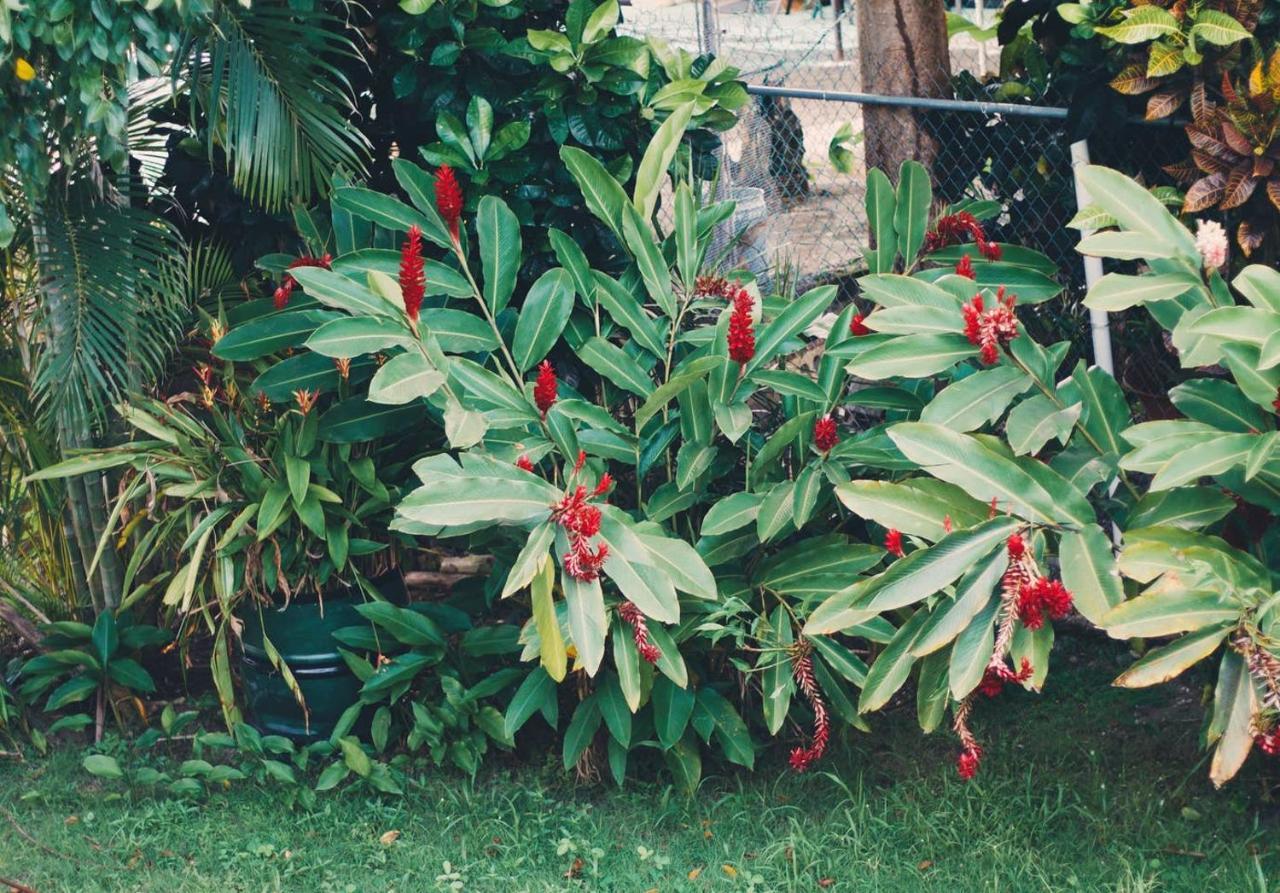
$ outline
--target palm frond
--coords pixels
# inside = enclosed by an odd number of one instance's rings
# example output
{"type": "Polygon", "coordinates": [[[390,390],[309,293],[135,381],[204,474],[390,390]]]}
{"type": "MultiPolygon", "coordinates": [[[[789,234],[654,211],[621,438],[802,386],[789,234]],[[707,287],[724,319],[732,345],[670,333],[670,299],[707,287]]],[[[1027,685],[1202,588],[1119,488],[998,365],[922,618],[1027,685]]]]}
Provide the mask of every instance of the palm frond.
{"type": "Polygon", "coordinates": [[[363,172],[369,151],[367,139],[344,119],[354,106],[350,85],[338,64],[344,58],[359,57],[354,45],[343,33],[344,24],[331,16],[314,13],[299,14],[278,0],[246,6],[227,2],[214,2],[207,28],[194,33],[178,54],[196,87],[192,91],[207,113],[209,138],[224,151],[234,184],[248,199],[273,212],[294,201],[325,193],[333,171],[363,172]]]}
{"type": "Polygon", "coordinates": [[[157,378],[176,345],[185,317],[185,247],[175,228],[149,212],[126,206],[89,205],[79,208],[55,205],[45,208],[35,247],[42,296],[33,394],[42,419],[56,419],[64,429],[86,431],[100,427],[107,406],[125,392],[157,378]]]}

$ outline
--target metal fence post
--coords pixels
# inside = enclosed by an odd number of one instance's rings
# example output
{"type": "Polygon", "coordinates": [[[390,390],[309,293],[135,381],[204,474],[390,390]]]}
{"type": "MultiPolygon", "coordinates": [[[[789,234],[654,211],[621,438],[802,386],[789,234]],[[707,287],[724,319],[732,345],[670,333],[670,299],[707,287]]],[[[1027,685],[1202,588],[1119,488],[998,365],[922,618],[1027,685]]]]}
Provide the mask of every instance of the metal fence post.
{"type": "MultiPolygon", "coordinates": [[[[1115,375],[1108,316],[1107,312],[1090,308],[1091,335],[1095,364],[1113,376],[1115,375]]],[[[1087,139],[1072,143],[1070,149],[1078,210],[1091,203],[1089,192],[1080,177],[1080,169],[1090,163],[1087,139]]],[[[1101,258],[1085,256],[1083,261],[1086,285],[1091,288],[1103,275],[1101,258]]],[[[1092,231],[1081,231],[1081,238],[1090,235],[1092,231]]]]}
{"type": "Polygon", "coordinates": [[[716,0],[701,0],[698,7],[699,45],[700,53],[718,55],[719,49],[716,0]]]}

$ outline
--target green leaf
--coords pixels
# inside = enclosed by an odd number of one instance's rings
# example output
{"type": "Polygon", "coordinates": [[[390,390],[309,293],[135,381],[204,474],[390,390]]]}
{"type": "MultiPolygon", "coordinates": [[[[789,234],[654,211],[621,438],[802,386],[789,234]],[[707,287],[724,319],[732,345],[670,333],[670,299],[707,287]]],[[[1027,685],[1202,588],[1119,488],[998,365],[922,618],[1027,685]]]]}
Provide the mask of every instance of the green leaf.
{"type": "Polygon", "coordinates": [[[512,565],[501,593],[500,598],[506,598],[529,585],[541,569],[548,556],[548,552],[554,542],[555,534],[554,525],[549,522],[541,523],[532,531],[512,565]]]}
{"type": "Polygon", "coordinates": [[[1034,455],[1040,452],[1050,440],[1055,439],[1065,445],[1073,432],[1083,405],[1079,403],[1059,410],[1058,404],[1042,393],[1020,403],[1009,415],[1006,425],[1006,438],[1016,455],[1034,455]]]}
{"type": "MultiPolygon", "coordinates": [[[[636,175],[633,199],[634,206],[644,220],[652,218],[663,180],[680,144],[694,111],[694,103],[690,102],[679,107],[671,113],[658,129],[646,148],[636,175]]],[[[612,27],[615,18],[605,27],[612,27]]],[[[593,20],[602,10],[597,10],[593,20]]]]}
{"type": "Polygon", "coordinates": [[[912,647],[912,653],[919,658],[935,652],[953,641],[989,603],[1008,566],[1007,551],[996,550],[968,571],[957,585],[954,597],[941,599],[934,607],[930,618],[912,647]]]}
{"type": "Polygon", "coordinates": [[[958,362],[977,356],[977,350],[963,335],[933,334],[921,334],[897,337],[868,349],[851,361],[847,368],[850,373],[869,380],[879,380],[895,377],[926,378],[949,369],[958,362]]]}
{"type": "Polygon", "coordinates": [[[392,348],[413,345],[413,339],[405,326],[394,320],[375,317],[354,317],[337,319],[324,324],[307,339],[306,347],[319,354],[333,358],[351,358],[379,352],[392,348]]]}
{"type": "Polygon", "coordinates": [[[72,703],[77,703],[83,701],[98,690],[99,685],[98,681],[86,675],[79,675],[73,677],[62,684],[51,693],[44,709],[48,712],[56,711],[72,703]]]}
{"type": "Polygon", "coordinates": [[[577,184],[586,202],[587,208],[621,240],[623,236],[620,222],[623,217],[623,208],[629,204],[622,188],[598,160],[583,150],[569,146],[561,146],[560,157],[577,184]]]}
{"type": "Polygon", "coordinates": [[[594,336],[582,345],[578,352],[580,360],[598,372],[617,386],[646,398],[654,391],[654,387],[648,375],[635,360],[615,345],[603,338],[594,336]]]}
{"type": "Polygon", "coordinates": [[[386,631],[400,643],[417,647],[429,648],[435,651],[442,651],[445,644],[444,634],[436,623],[422,613],[383,602],[372,601],[354,606],[363,617],[386,631]]]}
{"type": "Polygon", "coordinates": [[[600,538],[609,548],[603,567],[605,573],[627,599],[633,602],[646,616],[663,623],[678,623],[680,615],[679,602],[673,585],[664,573],[651,563],[650,552],[642,541],[625,525],[607,516],[601,521],[600,538]]]}
{"type": "Polygon", "coordinates": [[[635,413],[635,425],[637,430],[643,428],[650,418],[665,408],[670,401],[698,381],[704,379],[711,370],[717,368],[725,362],[721,356],[704,356],[681,364],[667,381],[655,389],[635,413]]]}
{"type": "Polygon", "coordinates": [[[785,342],[807,329],[830,305],[836,294],[836,285],[815,287],[787,305],[777,317],[756,335],[756,352],[744,369],[744,375],[749,376],[762,365],[772,360],[785,342]]]}
{"type": "Polygon", "coordinates": [[[994,635],[993,621],[1002,601],[998,598],[993,598],[976,614],[956,639],[952,649],[949,664],[949,681],[952,697],[960,701],[974,690],[981,681],[994,649],[994,635]]]}
{"type": "Polygon", "coordinates": [[[744,766],[749,769],[753,768],[755,756],[747,726],[731,702],[710,686],[703,686],[697,692],[697,708],[711,718],[715,738],[726,758],[731,762],[744,766]]]}
{"type": "Polygon", "coordinates": [[[271,366],[255,379],[251,387],[251,393],[262,393],[273,402],[292,401],[293,392],[300,390],[329,391],[335,389],[338,381],[338,374],[332,359],[309,352],[288,358],[271,366]]]}
{"type": "MultiPolygon", "coordinates": [[[[1033,386],[1032,380],[1018,368],[1011,366],[998,366],[968,376],[947,386],[925,407],[920,416],[921,421],[941,425],[959,433],[974,430],[988,423],[997,421],[1014,399],[1033,386]]],[[[1010,417],[1010,425],[1016,411],[1010,417]]]]}
{"type": "Polygon", "coordinates": [[[589,676],[596,674],[603,657],[607,626],[603,594],[598,580],[586,582],[577,580],[566,574],[561,578],[568,609],[570,635],[578,652],[578,658],[589,676]]]}
{"type": "Polygon", "coordinates": [[[659,742],[664,749],[670,749],[682,738],[694,709],[695,699],[693,691],[677,686],[664,676],[658,676],[653,683],[652,697],[654,722],[659,742]]]}
{"type": "Polygon", "coordinates": [[[924,240],[932,198],[932,193],[928,170],[918,162],[909,160],[903,162],[900,168],[898,185],[895,198],[894,227],[898,237],[897,245],[898,253],[902,255],[906,268],[910,269],[915,263],[924,240]]]}
{"type": "MultiPolygon", "coordinates": [[[[404,158],[393,158],[391,164],[397,181],[421,214],[425,223],[419,223],[423,236],[441,248],[452,250],[452,239],[448,228],[438,213],[435,192],[434,177],[422,168],[404,158]]],[[[428,261],[427,277],[429,285],[437,279],[433,274],[432,261],[428,261]]],[[[459,296],[467,296],[471,294],[469,285],[464,285],[464,291],[459,296]]]]}
{"type": "Polygon", "coordinates": [[[612,737],[621,744],[628,746],[631,742],[631,712],[627,704],[616,675],[612,673],[605,673],[596,690],[596,699],[600,713],[612,737]]]}
{"type": "Polygon", "coordinates": [[[460,526],[479,522],[524,524],[544,520],[549,515],[551,506],[560,496],[559,491],[529,474],[527,480],[513,480],[494,478],[460,477],[437,481],[413,491],[403,499],[397,509],[398,514],[421,523],[442,526],[460,526]]]}
{"type": "Polygon", "coordinates": [[[614,619],[611,629],[614,664],[618,677],[619,685],[629,710],[634,713],[639,710],[644,694],[640,666],[640,655],[630,629],[621,619],[614,619]]]}
{"type": "Polygon", "coordinates": [[[1117,678],[1113,684],[1121,687],[1136,688],[1160,684],[1175,678],[1191,666],[1211,655],[1233,630],[1232,623],[1222,623],[1184,636],[1167,645],[1150,651],[1117,678]]]}
{"type": "Polygon", "coordinates": [[[386,229],[405,233],[413,226],[418,226],[426,235],[435,231],[429,218],[419,211],[394,198],[369,189],[349,186],[335,189],[332,202],[336,207],[349,212],[358,218],[372,222],[386,229]]]}
{"type": "Polygon", "coordinates": [[[319,267],[299,267],[289,271],[303,287],[307,295],[324,305],[345,311],[356,317],[371,316],[397,319],[403,316],[403,308],[395,306],[379,294],[339,273],[319,267]]]}
{"type": "Polygon", "coordinates": [[[984,502],[997,499],[1001,507],[1036,523],[1085,525],[1094,522],[1094,511],[1087,501],[1068,481],[1045,466],[1040,466],[1033,475],[1028,469],[990,449],[970,435],[958,434],[940,426],[923,423],[902,423],[892,427],[888,433],[894,443],[909,459],[939,478],[962,487],[974,498],[984,502]]]}
{"type": "Polygon", "coordinates": [[[295,505],[300,505],[305,501],[311,474],[311,466],[305,459],[291,455],[285,455],[286,474],[290,493],[295,505]]]}
{"type": "Polygon", "coordinates": [[[1090,524],[1077,531],[1067,532],[1062,535],[1059,548],[1060,569],[1063,583],[1072,592],[1076,609],[1095,625],[1099,625],[1109,611],[1124,600],[1124,594],[1111,543],[1098,525],[1090,524]]]}
{"type": "Polygon", "coordinates": [[[542,566],[536,571],[531,584],[532,613],[540,643],[539,652],[541,663],[551,677],[558,682],[563,680],[567,671],[567,652],[554,602],[555,562],[544,554],[542,566]]]}
{"type": "Polygon", "coordinates": [[[220,338],[213,348],[214,355],[222,359],[234,361],[245,361],[259,359],[286,349],[301,346],[315,329],[328,322],[343,318],[338,314],[328,311],[311,309],[291,311],[267,316],[236,327],[220,338]]]}
{"type": "Polygon", "coordinates": [[[1179,527],[1192,530],[1208,526],[1223,518],[1235,508],[1235,501],[1216,487],[1181,487],[1175,489],[1154,493],[1146,493],[1137,502],[1130,513],[1125,526],[1132,529],[1157,526],[1179,527]]]}
{"type": "Polygon", "coordinates": [[[619,6],[617,0],[604,0],[591,14],[587,19],[583,27],[581,42],[584,46],[594,44],[611,32],[620,18],[619,6]]]}
{"type": "Polygon", "coordinates": [[[715,504],[704,516],[700,532],[703,537],[727,533],[752,523],[758,516],[763,496],[757,493],[738,492],[725,497],[715,504]]]}
{"type": "Polygon", "coordinates": [[[675,199],[675,237],[677,265],[686,293],[691,293],[695,286],[701,263],[701,254],[698,249],[697,211],[692,190],[689,184],[683,182],[676,188],[675,199]]]}
{"type": "Polygon", "coordinates": [[[512,342],[512,354],[520,371],[524,372],[543,359],[558,340],[566,325],[573,307],[574,289],[571,277],[564,269],[548,270],[532,285],[521,308],[512,342]]]}
{"type": "Polygon", "coordinates": [[[372,403],[391,405],[401,405],[417,399],[429,396],[443,384],[446,378],[443,372],[437,370],[423,354],[415,349],[392,358],[378,369],[368,386],[368,400],[372,403]]]}
{"type": "Polygon", "coordinates": [[[634,258],[648,294],[667,316],[675,317],[677,313],[676,301],[672,288],[671,275],[664,256],[654,237],[650,226],[631,205],[627,204],[622,207],[622,230],[625,243],[634,258]]]}
{"type": "Polygon", "coordinates": [[[104,754],[90,754],[83,759],[82,766],[87,772],[97,777],[112,779],[122,779],[124,774],[115,758],[104,754]]]}
{"type": "Polygon", "coordinates": [[[1157,38],[1179,34],[1181,29],[1178,19],[1165,9],[1153,6],[1140,6],[1125,10],[1125,20],[1115,26],[1095,26],[1095,31],[1119,43],[1126,44],[1135,44],[1148,42],[1157,38]]]}
{"type": "Polygon", "coordinates": [[[1109,312],[1116,312],[1141,304],[1175,299],[1193,289],[1202,289],[1203,285],[1199,277],[1189,272],[1173,272],[1158,274],[1129,275],[1114,273],[1107,274],[1090,288],[1084,303],[1089,308],[1109,312]]]}
{"type": "Polygon", "coordinates": [[[1238,621],[1242,608],[1222,593],[1184,588],[1164,590],[1157,587],[1108,611],[1101,619],[1100,624],[1112,638],[1154,637],[1194,631],[1220,623],[1238,621]]]}
{"type": "Polygon", "coordinates": [[[858,713],[872,712],[885,705],[908,678],[914,659],[911,654],[911,647],[928,617],[928,612],[921,610],[915,612],[911,617],[897,632],[869,669],[858,703],[858,713]]]}
{"type": "Polygon", "coordinates": [[[91,632],[91,641],[96,655],[100,664],[107,667],[119,646],[119,636],[115,616],[109,611],[103,611],[96,619],[91,632]]]}
{"type": "Polygon", "coordinates": [[[1231,16],[1215,9],[1201,9],[1195,16],[1190,32],[1192,36],[1217,46],[1227,46],[1252,37],[1252,32],[1231,16]]]}
{"type": "Polygon", "coordinates": [[[597,271],[591,271],[591,278],[595,285],[594,293],[598,302],[608,313],[615,323],[628,330],[637,344],[644,348],[657,358],[665,358],[665,347],[663,339],[656,330],[656,324],[647,314],[640,301],[623,285],[608,275],[597,271]]]}
{"type": "Polygon", "coordinates": [[[579,703],[565,732],[563,747],[563,766],[566,771],[572,768],[590,745],[602,722],[602,718],[598,703],[598,695],[593,694],[579,703]]]}
{"type": "Polygon", "coordinates": [[[506,307],[513,293],[522,258],[522,244],[519,220],[504,201],[488,194],[480,200],[476,217],[476,229],[484,281],[482,295],[491,312],[496,314],[506,307]]]}

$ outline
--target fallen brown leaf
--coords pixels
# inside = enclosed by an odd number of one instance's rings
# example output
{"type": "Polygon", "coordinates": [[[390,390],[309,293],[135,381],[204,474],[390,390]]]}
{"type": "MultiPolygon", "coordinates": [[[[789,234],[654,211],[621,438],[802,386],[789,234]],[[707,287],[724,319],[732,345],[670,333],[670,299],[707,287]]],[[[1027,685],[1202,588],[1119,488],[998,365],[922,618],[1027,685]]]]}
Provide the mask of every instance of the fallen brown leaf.
{"type": "Polygon", "coordinates": [[[400,837],[402,833],[398,830],[389,830],[381,835],[379,838],[380,843],[384,846],[389,846],[395,843],[400,837]]]}

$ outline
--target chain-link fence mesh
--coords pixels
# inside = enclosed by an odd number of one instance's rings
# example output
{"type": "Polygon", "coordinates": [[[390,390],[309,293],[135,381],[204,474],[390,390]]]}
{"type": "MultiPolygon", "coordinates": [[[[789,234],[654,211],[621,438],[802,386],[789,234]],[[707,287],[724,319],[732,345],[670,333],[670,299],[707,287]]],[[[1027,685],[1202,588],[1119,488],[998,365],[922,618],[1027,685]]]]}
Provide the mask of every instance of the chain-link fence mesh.
{"type": "MultiPolygon", "coordinates": [[[[697,52],[713,52],[739,69],[754,93],[737,126],[724,136],[723,190],[739,204],[733,230],[743,234],[733,261],[764,277],[782,275],[795,282],[845,281],[858,271],[868,237],[865,186],[868,133],[907,156],[922,130],[934,143],[931,175],[939,201],[985,200],[999,204],[999,213],[985,224],[991,238],[1041,250],[1057,264],[1060,280],[1079,295],[1085,282],[1081,259],[1074,249],[1080,235],[1065,225],[1077,210],[1066,110],[1047,111],[1038,96],[1018,95],[1022,108],[996,102],[986,83],[999,65],[999,47],[961,31],[949,40],[951,77],[920,91],[933,98],[891,100],[863,93],[876,74],[862,72],[855,15],[847,0],[829,0],[829,6],[783,0],[698,0],[657,8],[651,0],[635,0],[624,12],[624,30],[697,52]],[[931,101],[936,97],[972,102],[972,107],[931,101]],[[833,141],[843,163],[832,160],[833,141]],[[814,93],[841,94],[817,99],[814,93]]],[[[1163,394],[1167,388],[1166,359],[1177,365],[1142,318],[1115,317],[1117,372],[1136,393],[1163,394]]],[[[1078,301],[1064,301],[1023,315],[1038,338],[1071,341],[1074,357],[1091,358],[1089,317],[1078,301]]],[[[1136,125],[1090,140],[1093,159],[1135,174],[1134,145],[1146,146],[1144,165],[1157,165],[1161,139],[1169,130],[1136,125]]],[[[998,1],[985,9],[970,2],[952,13],[982,28],[993,23],[998,1]]]]}

